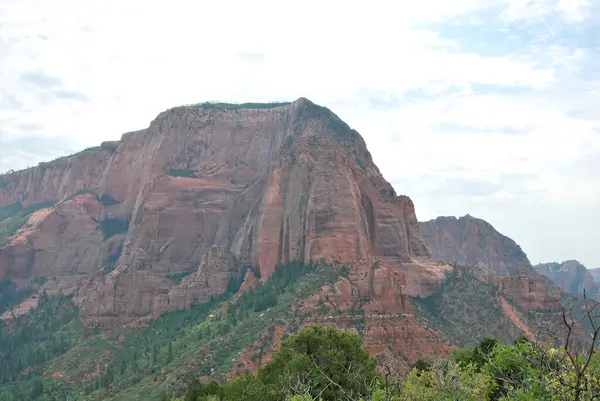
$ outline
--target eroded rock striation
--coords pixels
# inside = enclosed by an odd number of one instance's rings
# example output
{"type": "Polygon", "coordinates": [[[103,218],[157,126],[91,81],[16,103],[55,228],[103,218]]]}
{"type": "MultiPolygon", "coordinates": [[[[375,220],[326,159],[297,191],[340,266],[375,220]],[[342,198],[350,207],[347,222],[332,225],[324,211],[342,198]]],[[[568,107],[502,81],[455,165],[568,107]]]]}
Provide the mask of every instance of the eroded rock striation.
{"type": "Polygon", "coordinates": [[[328,110],[302,98],[293,103],[261,108],[178,107],[161,113],[146,129],[125,134],[119,142],[110,142],[78,154],[0,177],[0,210],[19,203],[22,207],[52,200],[56,205],[37,212],[0,250],[0,274],[23,278],[44,276],[73,283],[83,318],[100,323],[121,323],[164,311],[182,308],[220,294],[241,268],[254,267],[261,280],[268,279],[277,263],[324,258],[342,264],[371,257],[382,257],[388,263],[413,265],[431,256],[420,234],[413,203],[407,196],[397,196],[375,165],[362,137],[328,110]],[[190,274],[179,281],[172,276],[190,274]]]}
{"type": "Polygon", "coordinates": [[[489,223],[481,219],[468,215],[459,218],[453,217],[440,217],[419,224],[421,232],[426,243],[432,254],[433,259],[442,261],[456,265],[478,267],[481,281],[493,283],[500,291],[526,311],[545,310],[554,310],[560,297],[560,291],[549,279],[535,270],[523,250],[515,241],[499,232],[489,223]]]}
{"type": "Polygon", "coordinates": [[[489,268],[499,275],[505,275],[532,271],[532,266],[526,255],[518,244],[510,238],[498,232],[489,222],[467,215],[459,218],[453,217],[441,217],[428,221],[420,223],[420,230],[431,252],[434,259],[456,264],[489,268]]]}

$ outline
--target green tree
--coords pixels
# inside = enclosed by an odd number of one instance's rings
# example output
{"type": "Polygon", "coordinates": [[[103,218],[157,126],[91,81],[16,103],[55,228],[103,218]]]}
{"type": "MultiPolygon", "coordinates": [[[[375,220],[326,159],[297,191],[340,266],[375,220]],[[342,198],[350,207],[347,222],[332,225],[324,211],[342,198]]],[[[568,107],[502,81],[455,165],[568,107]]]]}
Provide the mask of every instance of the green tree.
{"type": "Polygon", "coordinates": [[[213,381],[206,383],[202,383],[195,379],[188,387],[184,399],[186,401],[204,401],[206,397],[211,396],[220,396],[223,394],[223,390],[219,384],[213,381]]]}
{"type": "Polygon", "coordinates": [[[280,350],[273,355],[273,359],[259,372],[259,378],[281,395],[308,394],[314,397],[318,396],[326,400],[332,400],[365,397],[369,397],[372,391],[377,385],[380,378],[376,371],[376,363],[363,348],[361,339],[358,335],[342,331],[329,326],[319,325],[313,325],[302,330],[282,343],[280,350]]]}
{"type": "Polygon", "coordinates": [[[32,384],[31,388],[31,392],[30,395],[32,399],[36,399],[44,393],[44,389],[43,382],[39,379],[35,379],[32,384]]]}
{"type": "Polygon", "coordinates": [[[168,353],[166,363],[169,364],[173,361],[173,353],[172,348],[172,344],[169,340],[168,347],[168,353]]]}
{"type": "Polygon", "coordinates": [[[433,363],[428,370],[419,372],[415,369],[410,372],[404,381],[401,392],[395,399],[400,401],[440,401],[438,400],[482,401],[489,400],[487,395],[489,391],[489,378],[485,374],[477,372],[476,368],[471,364],[464,366],[452,360],[440,360],[433,363]]]}
{"type": "Polygon", "coordinates": [[[232,380],[229,380],[223,387],[223,392],[224,400],[228,401],[232,400],[257,401],[275,401],[279,399],[275,397],[275,395],[259,378],[255,377],[249,373],[246,373],[232,380]]]}

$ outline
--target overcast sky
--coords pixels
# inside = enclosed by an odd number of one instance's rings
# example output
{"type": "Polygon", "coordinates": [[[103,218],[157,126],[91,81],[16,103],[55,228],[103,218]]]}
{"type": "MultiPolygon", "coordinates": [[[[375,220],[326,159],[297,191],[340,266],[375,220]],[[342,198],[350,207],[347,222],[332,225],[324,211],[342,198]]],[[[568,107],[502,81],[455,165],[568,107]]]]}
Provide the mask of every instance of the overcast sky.
{"type": "Polygon", "coordinates": [[[159,112],[176,105],[211,100],[234,101],[294,100],[302,96],[330,108],[363,135],[380,169],[399,193],[412,196],[421,221],[441,215],[473,215],[486,220],[518,242],[533,262],[577,259],[589,267],[600,267],[600,0],[553,0],[283,1],[163,1],[113,0],[90,2],[59,0],[0,0],[0,171],[19,169],[121,136],[124,132],[145,127],[159,112]]]}

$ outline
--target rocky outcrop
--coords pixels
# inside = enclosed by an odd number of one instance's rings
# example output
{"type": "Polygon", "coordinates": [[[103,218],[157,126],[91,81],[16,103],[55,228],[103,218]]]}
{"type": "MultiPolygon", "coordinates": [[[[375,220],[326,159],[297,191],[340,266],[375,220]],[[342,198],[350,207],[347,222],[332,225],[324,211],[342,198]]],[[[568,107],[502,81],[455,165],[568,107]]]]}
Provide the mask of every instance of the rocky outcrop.
{"type": "Polygon", "coordinates": [[[434,259],[456,264],[489,268],[499,275],[507,275],[532,271],[532,266],[526,255],[514,241],[498,232],[492,225],[481,219],[467,215],[459,218],[453,217],[439,217],[433,220],[419,223],[420,230],[426,243],[430,250],[434,259]]]}
{"type": "MultiPolygon", "coordinates": [[[[304,301],[298,310],[304,315],[310,317],[309,321],[330,324],[347,329],[356,330],[362,334],[365,348],[381,362],[389,363],[397,371],[407,371],[410,365],[420,358],[431,359],[447,354],[452,348],[445,344],[440,334],[416,320],[409,296],[410,291],[407,284],[408,273],[403,269],[389,265],[377,258],[366,258],[353,264],[347,277],[342,277],[334,286],[325,286],[321,291],[304,301]]],[[[451,268],[446,264],[437,264],[435,269],[439,275],[451,268]]],[[[424,269],[434,269],[434,266],[424,266],[424,269]]]]}
{"type": "Polygon", "coordinates": [[[420,223],[421,232],[434,259],[461,266],[474,266],[481,281],[493,284],[505,295],[525,311],[545,310],[550,311],[555,310],[560,299],[560,291],[550,280],[536,271],[519,245],[499,232],[489,222],[467,215],[459,218],[453,217],[439,217],[433,220],[420,223]]]}
{"type": "Polygon", "coordinates": [[[97,220],[103,218],[102,205],[91,194],[83,194],[58,204],[54,207],[42,209],[30,215],[27,224],[21,229],[17,233],[6,246],[0,248],[0,273],[15,279],[23,279],[33,277],[61,277],[77,275],[94,274],[100,270],[105,256],[109,255],[112,241],[103,241],[103,233],[97,229],[97,220]]]}
{"type": "Polygon", "coordinates": [[[117,142],[105,142],[99,147],[86,150],[71,156],[61,158],[51,162],[44,162],[35,167],[12,173],[0,175],[0,209],[8,205],[19,202],[26,206],[49,200],[62,200],[82,189],[92,187],[100,181],[113,155],[117,142]]]}
{"type": "Polygon", "coordinates": [[[576,260],[571,260],[560,263],[555,262],[539,264],[534,267],[540,273],[546,276],[562,289],[563,291],[578,295],[582,295],[585,288],[587,295],[593,298],[600,299],[600,283],[596,282],[588,269],[576,260]]]}
{"type": "Polygon", "coordinates": [[[589,269],[589,271],[593,278],[595,282],[600,282],[600,268],[592,268],[594,269],[589,269]]]}
{"type": "MultiPolygon", "coordinates": [[[[100,323],[127,321],[177,308],[220,294],[231,276],[241,267],[255,267],[263,281],[271,275],[277,263],[323,258],[344,263],[376,256],[391,264],[411,266],[418,271],[419,260],[427,261],[430,253],[422,240],[412,200],[405,196],[398,196],[373,163],[362,137],[328,110],[301,98],[295,102],[276,107],[222,109],[202,106],[178,107],[160,114],[147,129],[125,134],[119,142],[104,143],[100,147],[30,169],[0,177],[0,210],[16,202],[26,205],[52,200],[58,204],[0,248],[0,273],[18,277],[35,276],[79,278],[76,299],[84,317],[100,323]],[[198,270],[177,284],[169,275],[198,270]]],[[[441,275],[431,272],[430,283],[408,285],[414,289],[434,286],[441,275]]]]}
{"type": "Polygon", "coordinates": [[[226,292],[229,286],[238,280],[242,280],[244,276],[240,277],[243,273],[233,254],[224,248],[212,246],[206,252],[196,273],[185,278],[180,285],[173,288],[169,291],[168,298],[168,306],[163,310],[172,310],[187,309],[194,303],[200,303],[209,301],[212,297],[220,295],[226,292]]]}
{"type": "Polygon", "coordinates": [[[560,300],[560,291],[549,280],[534,274],[516,274],[509,276],[500,276],[496,278],[498,288],[524,311],[536,311],[540,310],[551,311],[556,311],[560,300]]]}

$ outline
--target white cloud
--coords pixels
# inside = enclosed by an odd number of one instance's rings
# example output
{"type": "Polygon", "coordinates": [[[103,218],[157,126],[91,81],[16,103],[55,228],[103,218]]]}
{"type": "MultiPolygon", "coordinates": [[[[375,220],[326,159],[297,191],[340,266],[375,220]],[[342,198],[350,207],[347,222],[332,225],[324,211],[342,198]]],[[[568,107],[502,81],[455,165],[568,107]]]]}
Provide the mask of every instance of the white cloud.
{"type": "MultiPolygon", "coordinates": [[[[429,218],[439,214],[479,214],[511,235],[537,259],[579,258],[585,263],[600,265],[591,244],[600,238],[580,228],[593,202],[600,201],[598,176],[580,172],[591,167],[584,156],[600,152],[600,113],[595,106],[600,99],[599,82],[583,79],[580,66],[594,63],[593,49],[550,42],[562,30],[552,24],[586,23],[592,15],[589,2],[558,0],[425,0],[408,4],[380,0],[375,2],[307,1],[293,5],[269,0],[206,2],[176,0],[169,2],[109,1],[86,4],[72,0],[55,0],[51,5],[43,0],[7,1],[0,2],[0,169],[17,168],[117,137],[124,132],[145,127],[159,112],[171,106],[208,100],[241,101],[293,100],[302,96],[328,106],[362,133],[383,173],[399,191],[414,197],[420,218],[429,218]],[[495,23],[504,35],[517,35],[511,23],[535,29],[534,21],[549,21],[543,32],[531,32],[536,39],[526,52],[494,51],[496,42],[483,43],[487,52],[466,51],[459,39],[443,36],[436,27],[457,19],[468,27],[491,30],[495,23]],[[543,215],[557,219],[557,230],[586,233],[576,236],[580,248],[564,245],[564,238],[549,240],[543,215]],[[58,137],[63,147],[33,146],[58,137]],[[580,212],[574,220],[570,207],[580,212]]],[[[476,31],[469,40],[479,41],[476,31]]]]}
{"type": "Polygon", "coordinates": [[[558,12],[562,18],[569,22],[579,22],[584,20],[589,17],[591,6],[589,0],[508,0],[509,5],[503,15],[505,21],[515,21],[537,19],[542,18],[550,14],[558,12]]]}

